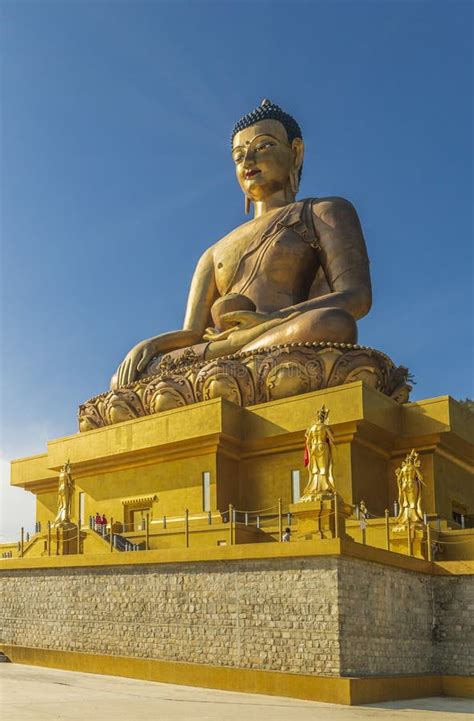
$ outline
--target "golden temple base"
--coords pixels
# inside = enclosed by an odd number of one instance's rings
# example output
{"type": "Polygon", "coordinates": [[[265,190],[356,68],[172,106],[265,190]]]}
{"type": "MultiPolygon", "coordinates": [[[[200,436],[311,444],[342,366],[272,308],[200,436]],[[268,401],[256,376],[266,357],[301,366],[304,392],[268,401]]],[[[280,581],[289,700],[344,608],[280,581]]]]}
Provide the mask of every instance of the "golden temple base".
{"type": "Polygon", "coordinates": [[[358,705],[393,700],[445,695],[468,698],[474,698],[474,678],[467,676],[434,675],[388,676],[361,678],[319,676],[306,676],[286,673],[184,663],[53,650],[0,644],[0,649],[12,662],[58,669],[124,677],[152,681],[240,692],[271,695],[347,705],[358,705]]]}
{"type": "MultiPolygon", "coordinates": [[[[107,543],[95,533],[88,533],[89,518],[98,512],[114,519],[114,532],[125,536],[130,543],[145,543],[144,520],[149,519],[148,548],[157,550],[183,546],[187,543],[192,548],[278,539],[278,524],[263,523],[260,529],[255,520],[261,509],[275,518],[279,498],[284,520],[294,499],[293,477],[297,474],[301,494],[308,481],[303,459],[305,430],[323,403],[330,409],[335,444],[334,465],[335,486],[340,497],[348,506],[364,501],[370,514],[366,531],[366,543],[386,548],[384,513],[389,508],[392,549],[407,552],[403,534],[393,533],[393,506],[399,495],[394,471],[412,447],[419,451],[424,481],[422,506],[433,524],[433,542],[446,533],[457,535],[441,549],[445,560],[472,559],[472,546],[465,542],[470,532],[453,525],[453,513],[463,513],[468,522],[474,519],[474,486],[472,482],[473,414],[447,396],[402,405],[363,383],[356,382],[244,408],[218,398],[50,441],[45,454],[12,461],[11,484],[32,491],[37,499],[36,519],[42,530],[25,545],[25,557],[43,556],[47,521],[53,522],[57,512],[58,470],[70,457],[75,485],[71,514],[72,522],[81,525],[83,536],[82,549],[85,555],[107,553],[107,543]],[[230,503],[237,510],[235,536],[231,539],[229,525],[225,521],[230,503]],[[185,538],[183,527],[186,508],[189,512],[189,536],[185,538]],[[208,481],[206,506],[202,503],[204,478],[208,481]],[[212,517],[209,524],[206,514],[209,509],[212,517]]],[[[346,519],[346,532],[356,540],[362,540],[358,522],[346,519]]],[[[414,552],[423,556],[422,545],[415,541],[414,552]]],[[[296,504],[298,516],[306,504],[296,504]]],[[[320,537],[328,537],[326,531],[318,531],[320,537]]]]}
{"type": "MultiPolygon", "coordinates": [[[[37,495],[37,520],[42,529],[25,544],[23,556],[0,560],[0,581],[5,580],[5,608],[17,608],[21,596],[25,619],[37,618],[38,623],[18,627],[13,613],[6,612],[4,653],[16,662],[200,686],[349,704],[440,694],[469,696],[468,659],[457,653],[457,644],[468,636],[470,617],[463,617],[474,555],[473,530],[453,525],[453,512],[463,511],[468,520],[474,509],[474,486],[471,481],[472,415],[448,396],[403,405],[358,380],[348,384],[244,408],[219,397],[52,441],[44,454],[12,462],[12,483],[37,495]],[[116,635],[111,655],[102,655],[103,646],[87,645],[96,635],[62,623],[51,637],[48,617],[68,612],[73,620],[86,611],[91,584],[106,584],[112,602],[138,603],[152,573],[165,590],[150,600],[150,608],[173,596],[172,578],[189,574],[193,595],[202,565],[211,569],[202,582],[203,595],[220,575],[223,580],[215,592],[220,601],[229,593],[229,607],[217,624],[206,616],[201,627],[226,630],[214,646],[195,636],[192,655],[182,638],[190,618],[177,622],[183,596],[162,616],[172,619],[168,636],[171,650],[186,647],[186,656],[160,654],[154,646],[145,660],[142,645],[135,646],[136,627],[116,635]],[[226,625],[234,612],[236,587],[245,592],[248,574],[259,574],[258,595],[268,593],[272,577],[276,585],[267,603],[290,604],[291,610],[282,607],[275,617],[285,619],[308,599],[323,606],[316,625],[310,612],[295,637],[294,627],[278,629],[279,635],[254,644],[258,634],[267,633],[266,620],[247,630],[251,651],[246,662],[231,667],[225,654],[201,663],[203,649],[229,649],[230,641],[226,625]],[[423,502],[440,553],[428,562],[426,537],[415,529],[411,550],[405,533],[395,533],[396,519],[384,517],[399,495],[394,471],[412,447],[419,451],[424,481],[423,502]],[[338,497],[309,503],[293,503],[296,477],[302,493],[308,481],[304,461],[304,433],[323,403],[330,409],[334,443],[334,479],[338,497]],[[68,545],[66,534],[60,534],[57,556],[52,528],[52,554],[45,549],[45,530],[57,513],[58,471],[69,457],[75,482],[70,521],[81,528],[81,544],[68,545]],[[438,588],[440,617],[448,637],[443,664],[431,665],[432,600],[425,577],[438,588]],[[378,626],[369,621],[380,611],[387,622],[383,599],[402,583],[408,605],[395,610],[391,635],[378,636],[378,626]],[[122,552],[89,527],[89,517],[104,513],[115,534],[147,550],[122,552]],[[352,506],[363,500],[370,514],[365,526],[349,515],[352,506]],[[63,602],[70,590],[69,576],[89,590],[78,603],[75,597],[63,602]],[[255,669],[252,647],[261,648],[267,642],[269,663],[255,669]],[[312,668],[300,665],[297,642],[302,644],[303,654],[319,656],[312,668]],[[286,664],[291,647],[296,660],[279,673],[274,647],[286,664]],[[290,543],[278,543],[288,518],[292,530],[290,543]],[[319,649],[324,624],[332,656],[319,649]],[[421,605],[428,620],[419,627],[414,621],[421,605]],[[312,595],[312,589],[326,579],[326,594],[312,595]],[[385,655],[379,665],[373,665],[380,644],[385,655]],[[340,615],[340,621],[326,610],[331,603],[340,615]],[[334,572],[344,588],[342,594],[333,582],[334,572]],[[44,611],[38,613],[38,582],[44,611]],[[447,612],[455,589],[459,596],[447,612]],[[51,598],[61,604],[51,612],[51,598]],[[312,645],[305,646],[308,634],[313,634],[312,645]],[[347,660],[337,667],[339,653],[347,660]],[[459,676],[442,675],[453,669],[459,676]]],[[[143,642],[161,643],[154,616],[143,642]]],[[[104,632],[99,618],[98,633],[104,632]]]]}

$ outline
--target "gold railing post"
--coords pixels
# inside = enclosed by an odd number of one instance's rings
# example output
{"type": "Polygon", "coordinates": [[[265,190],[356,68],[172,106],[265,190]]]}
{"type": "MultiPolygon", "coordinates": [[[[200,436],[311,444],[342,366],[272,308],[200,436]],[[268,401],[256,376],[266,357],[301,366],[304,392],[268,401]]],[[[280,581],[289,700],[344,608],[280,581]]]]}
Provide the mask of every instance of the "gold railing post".
{"type": "Polygon", "coordinates": [[[386,546],[387,550],[390,550],[390,527],[389,514],[389,510],[385,508],[385,520],[386,540],[386,546]]]}
{"type": "Polygon", "coordinates": [[[47,522],[48,528],[48,556],[51,556],[51,522],[49,521],[47,522]]]}
{"type": "Polygon", "coordinates": [[[366,545],[366,529],[365,520],[364,522],[361,529],[362,537],[362,544],[365,545],[366,545]]]}
{"type": "Polygon", "coordinates": [[[23,557],[24,553],[24,527],[21,527],[21,531],[20,536],[21,537],[20,544],[20,557],[23,557]]]}
{"type": "Polygon", "coordinates": [[[185,508],[185,547],[189,549],[189,510],[185,508]]]}
{"type": "Polygon", "coordinates": [[[282,500],[280,497],[278,500],[278,505],[279,525],[279,539],[280,543],[282,540],[283,532],[283,528],[282,507],[282,500]]]}
{"type": "Polygon", "coordinates": [[[146,550],[149,550],[150,547],[149,542],[149,515],[147,512],[145,520],[146,541],[146,547],[145,545],[146,550]]]}
{"type": "Polygon", "coordinates": [[[109,538],[110,550],[111,554],[113,551],[113,517],[111,517],[110,522],[110,534],[109,538]]]}
{"type": "Polygon", "coordinates": [[[234,512],[233,505],[229,503],[229,529],[230,541],[230,545],[234,545],[234,512]]]}
{"type": "Polygon", "coordinates": [[[334,493],[334,508],[335,520],[334,524],[335,534],[335,538],[339,538],[339,517],[338,500],[338,496],[336,490],[334,493]]]}
{"type": "Polygon", "coordinates": [[[59,555],[59,526],[56,526],[56,555],[59,555]]]}
{"type": "Polygon", "coordinates": [[[81,550],[81,546],[80,542],[81,538],[81,528],[83,520],[81,516],[81,507],[79,501],[78,503],[78,518],[77,545],[77,554],[80,554],[81,550]]]}
{"type": "Polygon", "coordinates": [[[429,562],[432,562],[432,556],[431,537],[431,528],[429,524],[427,524],[427,557],[429,562]]]}
{"type": "Polygon", "coordinates": [[[413,550],[411,534],[411,522],[409,516],[407,519],[407,537],[408,555],[411,556],[413,555],[413,550]]]}

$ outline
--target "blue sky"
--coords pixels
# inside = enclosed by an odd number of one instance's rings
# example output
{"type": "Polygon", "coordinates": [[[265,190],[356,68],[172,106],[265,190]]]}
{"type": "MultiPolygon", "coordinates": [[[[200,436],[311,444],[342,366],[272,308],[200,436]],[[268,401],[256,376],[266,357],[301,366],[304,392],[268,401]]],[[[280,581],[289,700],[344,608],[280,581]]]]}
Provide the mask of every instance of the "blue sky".
{"type": "Polygon", "coordinates": [[[370,315],[359,324],[360,342],[382,350],[411,370],[417,381],[412,399],[448,394],[460,399],[472,394],[472,105],[472,3],[416,1],[208,2],[11,2],[0,3],[2,60],[1,190],[2,434],[1,444],[3,508],[0,533],[15,536],[17,527],[34,523],[30,494],[8,487],[8,459],[45,451],[47,440],[76,432],[76,408],[84,400],[106,389],[110,376],[127,351],[139,340],[181,326],[188,286],[197,259],[205,248],[244,220],[243,199],[234,178],[229,149],[229,133],[236,120],[267,96],[294,115],[302,127],[307,149],[300,197],[338,195],[349,198],[359,211],[372,264],[374,303],[370,315]]]}

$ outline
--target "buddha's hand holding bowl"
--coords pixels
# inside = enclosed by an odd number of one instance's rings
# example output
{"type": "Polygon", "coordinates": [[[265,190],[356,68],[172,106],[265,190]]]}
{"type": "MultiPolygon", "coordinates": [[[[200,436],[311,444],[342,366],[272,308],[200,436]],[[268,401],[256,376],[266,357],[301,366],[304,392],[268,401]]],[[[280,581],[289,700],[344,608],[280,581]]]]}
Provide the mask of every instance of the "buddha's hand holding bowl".
{"type": "MultiPolygon", "coordinates": [[[[218,299],[212,306],[211,315],[216,327],[207,328],[203,336],[204,340],[213,342],[225,340],[231,336],[235,339],[239,338],[241,342],[245,342],[244,337],[246,332],[259,326],[259,333],[271,328],[287,319],[280,313],[264,313],[256,311],[256,307],[252,300],[242,294],[232,293],[218,299]]],[[[250,335],[249,340],[253,339],[253,334],[250,335]]]]}

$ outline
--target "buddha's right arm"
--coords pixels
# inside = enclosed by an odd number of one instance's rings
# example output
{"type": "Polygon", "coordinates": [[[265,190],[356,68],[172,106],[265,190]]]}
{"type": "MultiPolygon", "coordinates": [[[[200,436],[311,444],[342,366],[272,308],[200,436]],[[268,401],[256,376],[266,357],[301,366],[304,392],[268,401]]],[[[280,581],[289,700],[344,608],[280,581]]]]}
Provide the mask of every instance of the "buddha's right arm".
{"type": "Polygon", "coordinates": [[[210,248],[201,257],[194,273],[189,294],[183,329],[162,334],[142,341],[131,349],[119,367],[112,380],[112,387],[122,387],[134,381],[140,373],[144,371],[150,360],[156,355],[187,347],[202,341],[202,336],[208,324],[212,304],[218,295],[214,277],[213,252],[210,248]]]}
{"type": "Polygon", "coordinates": [[[202,340],[202,335],[210,323],[211,307],[219,295],[215,280],[213,253],[213,248],[209,248],[201,257],[196,267],[191,283],[183,326],[183,330],[196,332],[199,336],[199,340],[202,340]]]}
{"type": "MultiPolygon", "coordinates": [[[[157,336],[149,341],[154,347],[154,354],[167,352],[183,348],[202,342],[204,332],[209,325],[212,305],[219,295],[215,282],[213,256],[212,247],[201,256],[194,272],[189,292],[183,326],[182,330],[174,331],[157,336]]],[[[138,371],[145,370],[139,366],[138,371]]]]}

